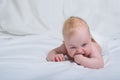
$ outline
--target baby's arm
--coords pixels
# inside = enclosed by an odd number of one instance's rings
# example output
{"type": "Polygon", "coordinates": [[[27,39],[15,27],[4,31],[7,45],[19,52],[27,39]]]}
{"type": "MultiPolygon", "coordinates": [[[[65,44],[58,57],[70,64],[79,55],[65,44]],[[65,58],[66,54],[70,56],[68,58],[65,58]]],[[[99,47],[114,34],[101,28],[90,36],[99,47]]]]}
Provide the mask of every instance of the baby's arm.
{"type": "Polygon", "coordinates": [[[76,63],[81,65],[85,67],[96,69],[103,68],[104,64],[101,53],[100,52],[102,51],[98,51],[100,50],[95,47],[96,46],[91,46],[93,47],[92,50],[93,48],[93,53],[91,53],[90,57],[85,57],[85,56],[81,54],[77,55],[74,56],[74,59],[76,63]]]}
{"type": "Polygon", "coordinates": [[[49,52],[46,59],[48,60],[46,61],[51,61],[58,62],[66,60],[65,59],[64,55],[66,52],[64,44],[61,45],[61,46],[54,49],[49,52]]]}

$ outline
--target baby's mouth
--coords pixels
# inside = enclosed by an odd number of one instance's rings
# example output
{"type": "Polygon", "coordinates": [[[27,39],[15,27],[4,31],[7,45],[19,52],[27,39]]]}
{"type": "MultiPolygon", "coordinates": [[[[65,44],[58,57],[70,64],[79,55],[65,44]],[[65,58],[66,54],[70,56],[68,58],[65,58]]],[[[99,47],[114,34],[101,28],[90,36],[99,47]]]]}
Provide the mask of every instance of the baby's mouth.
{"type": "Polygon", "coordinates": [[[80,53],[75,53],[73,56],[73,57],[77,55],[83,55],[80,53]]]}
{"type": "Polygon", "coordinates": [[[75,55],[85,55],[85,53],[75,53],[75,55]]]}
{"type": "Polygon", "coordinates": [[[75,53],[75,55],[80,55],[82,53],[75,53]]]}

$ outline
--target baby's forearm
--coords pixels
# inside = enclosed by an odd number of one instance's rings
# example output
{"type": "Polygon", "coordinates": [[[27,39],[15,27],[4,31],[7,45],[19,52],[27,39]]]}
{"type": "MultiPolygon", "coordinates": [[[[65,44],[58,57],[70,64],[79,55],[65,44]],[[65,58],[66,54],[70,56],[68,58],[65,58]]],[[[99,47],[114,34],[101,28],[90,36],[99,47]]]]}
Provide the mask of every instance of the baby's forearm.
{"type": "Polygon", "coordinates": [[[102,68],[104,64],[103,63],[101,60],[94,58],[89,58],[82,55],[77,55],[77,57],[76,55],[74,59],[76,63],[81,65],[85,67],[97,69],[100,68],[102,68]]]}
{"type": "Polygon", "coordinates": [[[56,55],[58,53],[54,50],[53,50],[49,52],[46,59],[48,60],[46,61],[50,61],[52,58],[52,57],[56,55]]]}

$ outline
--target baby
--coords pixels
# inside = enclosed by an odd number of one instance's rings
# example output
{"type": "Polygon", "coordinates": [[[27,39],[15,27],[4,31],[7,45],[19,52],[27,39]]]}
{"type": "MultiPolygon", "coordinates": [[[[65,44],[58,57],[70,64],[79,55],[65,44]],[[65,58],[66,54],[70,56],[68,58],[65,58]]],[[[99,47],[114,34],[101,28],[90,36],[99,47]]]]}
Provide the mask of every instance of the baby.
{"type": "Polygon", "coordinates": [[[63,38],[64,40],[62,45],[54,49],[49,52],[47,57],[47,61],[59,62],[64,61],[66,60],[65,55],[68,57],[68,60],[73,61],[78,64],[85,67],[90,68],[96,69],[103,68],[104,66],[104,64],[101,52],[102,52],[101,48],[97,42],[93,39],[91,34],[90,33],[89,28],[86,22],[82,19],[81,18],[72,16],[73,17],[68,18],[65,22],[63,26],[63,38]]]}

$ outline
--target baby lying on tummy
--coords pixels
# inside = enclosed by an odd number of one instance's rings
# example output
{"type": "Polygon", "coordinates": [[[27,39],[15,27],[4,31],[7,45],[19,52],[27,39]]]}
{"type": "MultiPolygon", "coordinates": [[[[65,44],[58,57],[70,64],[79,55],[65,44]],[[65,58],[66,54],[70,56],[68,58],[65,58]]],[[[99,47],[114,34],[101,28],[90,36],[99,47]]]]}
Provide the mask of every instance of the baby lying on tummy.
{"type": "Polygon", "coordinates": [[[78,64],[85,67],[90,68],[96,69],[103,68],[104,66],[104,64],[101,52],[102,52],[100,45],[93,39],[91,34],[90,33],[89,28],[86,22],[82,19],[78,17],[73,17],[73,16],[69,18],[65,21],[65,22],[63,26],[63,40],[64,38],[63,44],[60,44],[62,45],[54,49],[49,52],[47,57],[47,61],[51,61],[56,62],[65,61],[65,55],[67,55],[69,60],[72,61],[73,61],[78,64]]]}

